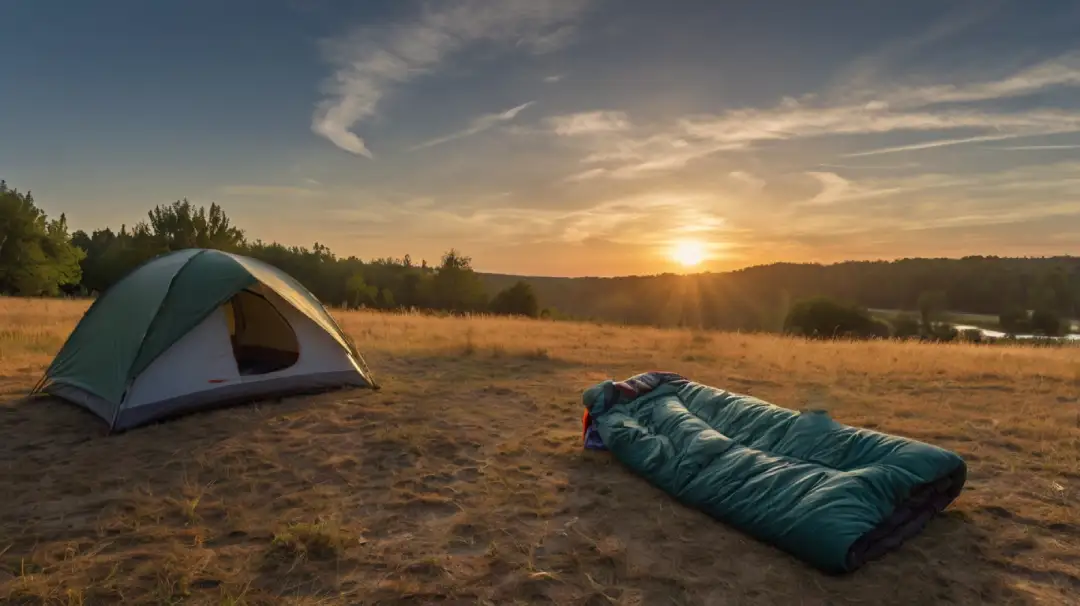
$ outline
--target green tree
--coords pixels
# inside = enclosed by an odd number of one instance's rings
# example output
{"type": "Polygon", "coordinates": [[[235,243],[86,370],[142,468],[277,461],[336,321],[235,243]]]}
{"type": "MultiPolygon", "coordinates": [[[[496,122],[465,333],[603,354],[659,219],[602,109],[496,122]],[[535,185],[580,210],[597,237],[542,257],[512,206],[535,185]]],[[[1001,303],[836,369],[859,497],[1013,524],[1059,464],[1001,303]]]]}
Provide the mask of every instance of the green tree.
{"type": "Polygon", "coordinates": [[[530,284],[520,280],[513,285],[499,292],[493,299],[491,303],[491,312],[504,315],[520,315],[534,318],[539,316],[539,307],[537,299],[530,284]]]}
{"type": "Polygon", "coordinates": [[[397,304],[407,308],[415,307],[419,308],[427,306],[427,295],[430,289],[429,284],[431,276],[414,266],[406,265],[403,269],[397,293],[395,297],[397,304]]]}
{"type": "Polygon", "coordinates": [[[372,306],[376,304],[378,292],[377,287],[367,284],[362,273],[356,273],[348,279],[346,287],[348,306],[351,308],[357,308],[363,306],[372,306]]]}
{"type": "Polygon", "coordinates": [[[462,255],[455,249],[450,249],[443,257],[440,265],[436,271],[431,283],[431,301],[437,308],[454,312],[474,312],[483,310],[487,305],[487,298],[483,282],[472,269],[470,258],[462,255]]]}
{"type": "Polygon", "coordinates": [[[161,246],[170,251],[192,248],[209,248],[228,251],[238,251],[244,246],[244,231],[232,226],[229,218],[219,205],[212,203],[209,208],[193,206],[186,198],[167,205],[160,205],[148,212],[150,230],[161,246]]]}
{"type": "Polygon", "coordinates": [[[944,291],[936,290],[922,292],[918,299],[917,305],[924,331],[929,334],[934,333],[933,324],[939,321],[941,316],[947,308],[948,304],[947,296],[944,291]]]}
{"type": "Polygon", "coordinates": [[[393,309],[395,306],[395,298],[392,291],[388,288],[384,288],[379,291],[379,299],[378,304],[381,309],[393,309]]]}
{"type": "Polygon", "coordinates": [[[872,317],[867,310],[857,305],[824,297],[816,297],[798,301],[793,305],[784,322],[784,331],[802,336],[825,339],[836,338],[857,338],[888,337],[890,333],[888,325],[872,317]]]}
{"type": "Polygon", "coordinates": [[[1031,323],[1027,311],[1022,308],[1016,307],[1011,307],[999,314],[999,325],[1002,331],[1008,334],[1014,335],[1027,333],[1031,331],[1031,323]]]}
{"type": "Polygon", "coordinates": [[[81,277],[80,261],[85,257],[83,251],[71,243],[66,218],[63,214],[57,219],[49,220],[45,212],[38,208],[30,192],[23,194],[7,187],[6,182],[0,181],[0,292],[26,296],[55,296],[60,294],[62,287],[79,284],[81,277]]]}
{"type": "Polygon", "coordinates": [[[1037,309],[1032,313],[1030,321],[1031,328],[1034,333],[1046,336],[1058,336],[1062,334],[1063,324],[1061,319],[1058,314],[1049,309],[1037,309]]]}
{"type": "Polygon", "coordinates": [[[909,313],[903,313],[894,318],[891,323],[893,328],[892,333],[894,337],[901,338],[907,338],[920,336],[921,330],[921,326],[919,317],[909,313]]]}

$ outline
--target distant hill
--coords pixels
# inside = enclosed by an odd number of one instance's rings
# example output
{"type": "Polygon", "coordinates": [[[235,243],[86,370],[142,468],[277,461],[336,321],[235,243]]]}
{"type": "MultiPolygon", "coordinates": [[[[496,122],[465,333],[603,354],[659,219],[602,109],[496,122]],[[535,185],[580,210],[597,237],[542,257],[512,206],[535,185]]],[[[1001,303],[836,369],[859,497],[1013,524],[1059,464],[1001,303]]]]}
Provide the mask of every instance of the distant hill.
{"type": "Polygon", "coordinates": [[[777,263],[750,267],[730,272],[681,275],[669,274],[607,278],[536,277],[481,273],[486,288],[493,293],[522,280],[532,285],[541,305],[574,317],[635,324],[690,324],[718,328],[750,330],[776,330],[792,300],[821,294],[878,309],[915,309],[919,296],[926,291],[944,291],[950,310],[995,315],[1011,307],[1046,307],[1072,318],[1080,311],[1080,257],[1070,256],[1013,258],[989,256],[954,258],[909,258],[892,261],[852,261],[829,264],[807,263],[777,263]]]}

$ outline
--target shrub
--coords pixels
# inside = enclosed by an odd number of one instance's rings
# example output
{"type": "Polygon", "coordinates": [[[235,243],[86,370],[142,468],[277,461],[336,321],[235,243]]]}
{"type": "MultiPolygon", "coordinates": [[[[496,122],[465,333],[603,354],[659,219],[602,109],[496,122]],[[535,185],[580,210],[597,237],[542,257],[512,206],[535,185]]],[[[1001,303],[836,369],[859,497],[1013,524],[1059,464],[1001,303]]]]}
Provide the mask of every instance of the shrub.
{"type": "Polygon", "coordinates": [[[903,313],[892,320],[892,333],[894,337],[901,338],[909,338],[919,336],[921,331],[921,326],[919,317],[909,313],[903,313]]]}
{"type": "Polygon", "coordinates": [[[795,303],[785,318],[784,331],[793,334],[814,338],[863,338],[888,337],[890,333],[889,323],[873,318],[866,309],[853,304],[822,297],[816,297],[795,303]]]}
{"type": "Polygon", "coordinates": [[[999,324],[1003,332],[1013,335],[1027,333],[1031,331],[1031,322],[1026,310],[1014,307],[1005,310],[999,314],[999,324]]]}
{"type": "Polygon", "coordinates": [[[1062,330],[1062,322],[1060,317],[1055,313],[1048,310],[1041,309],[1035,310],[1031,316],[1030,323],[1031,328],[1034,333],[1049,336],[1057,336],[1061,334],[1062,330]]]}
{"type": "Polygon", "coordinates": [[[518,281],[512,286],[498,293],[491,302],[491,311],[496,314],[509,315],[520,315],[534,318],[540,315],[538,302],[531,285],[523,281],[518,281]]]}

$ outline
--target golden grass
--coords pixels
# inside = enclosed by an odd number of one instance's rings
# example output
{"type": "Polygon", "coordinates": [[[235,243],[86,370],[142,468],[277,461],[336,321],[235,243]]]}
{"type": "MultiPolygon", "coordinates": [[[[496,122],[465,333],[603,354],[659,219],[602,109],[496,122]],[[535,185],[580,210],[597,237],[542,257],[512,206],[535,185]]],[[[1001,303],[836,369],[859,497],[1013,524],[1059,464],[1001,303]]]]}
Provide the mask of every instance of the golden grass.
{"type": "Polygon", "coordinates": [[[85,309],[85,302],[0,299],[0,479],[0,600],[6,603],[417,604],[975,604],[1075,603],[1080,591],[1080,364],[1076,350],[883,343],[809,343],[785,338],[488,318],[454,319],[337,312],[384,387],[378,392],[359,390],[201,413],[107,438],[95,416],[54,401],[20,402],[85,309]],[[678,504],[601,453],[583,452],[580,443],[580,393],[594,382],[660,368],[796,408],[827,408],[841,421],[929,441],[960,452],[971,466],[968,486],[956,503],[916,539],[850,577],[832,578],[678,504]]]}

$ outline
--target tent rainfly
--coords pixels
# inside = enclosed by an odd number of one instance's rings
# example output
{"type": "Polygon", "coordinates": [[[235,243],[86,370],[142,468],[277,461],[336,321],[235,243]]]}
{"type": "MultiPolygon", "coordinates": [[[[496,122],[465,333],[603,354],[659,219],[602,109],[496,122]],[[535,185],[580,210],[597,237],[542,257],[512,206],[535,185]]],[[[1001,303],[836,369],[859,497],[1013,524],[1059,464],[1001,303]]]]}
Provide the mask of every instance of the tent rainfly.
{"type": "Polygon", "coordinates": [[[304,286],[287,274],[258,260],[214,250],[188,249],[161,255],[138,267],[102,294],[84,315],[32,393],[46,393],[89,409],[107,422],[111,431],[122,431],[181,414],[255,399],[347,387],[377,387],[360,353],[323,306],[304,286]]]}

